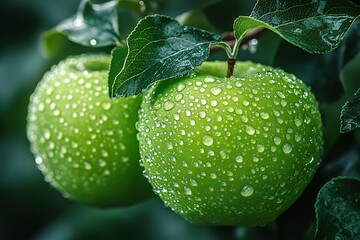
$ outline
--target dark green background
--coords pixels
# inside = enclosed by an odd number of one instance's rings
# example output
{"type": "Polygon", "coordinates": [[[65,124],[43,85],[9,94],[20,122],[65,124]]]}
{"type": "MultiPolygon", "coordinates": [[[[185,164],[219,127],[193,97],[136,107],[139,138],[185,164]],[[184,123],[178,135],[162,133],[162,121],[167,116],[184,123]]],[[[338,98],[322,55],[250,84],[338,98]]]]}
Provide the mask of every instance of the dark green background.
{"type": "MultiPolygon", "coordinates": [[[[90,51],[89,49],[70,44],[59,54],[47,59],[41,52],[41,33],[53,27],[60,21],[75,13],[79,2],[74,0],[2,0],[0,6],[0,158],[0,239],[146,239],[177,239],[181,240],[192,239],[275,239],[276,234],[280,239],[303,239],[307,236],[312,236],[314,228],[314,204],[317,193],[323,184],[335,176],[342,175],[359,176],[359,163],[358,144],[353,133],[339,135],[338,130],[340,110],[344,100],[339,100],[343,93],[339,76],[343,67],[360,52],[360,23],[355,23],[339,48],[327,55],[311,55],[279,39],[275,34],[267,32],[260,37],[256,52],[251,53],[248,48],[240,51],[239,58],[251,60],[279,67],[295,74],[312,87],[313,91],[320,102],[320,106],[325,120],[325,146],[324,161],[313,181],[299,200],[287,211],[278,218],[277,222],[265,228],[221,227],[202,227],[191,225],[164,207],[162,202],[156,198],[129,208],[119,209],[100,210],[80,205],[65,199],[44,180],[34,161],[25,133],[28,98],[43,74],[54,64],[67,55],[90,51]]],[[[238,15],[249,15],[255,1],[244,1],[224,0],[205,8],[205,12],[212,23],[212,30],[220,33],[232,30],[232,22],[238,15]]],[[[213,1],[179,0],[168,1],[164,0],[159,5],[158,12],[175,17],[183,12],[213,1]]],[[[225,52],[212,52],[211,59],[225,59],[225,52]]]]}

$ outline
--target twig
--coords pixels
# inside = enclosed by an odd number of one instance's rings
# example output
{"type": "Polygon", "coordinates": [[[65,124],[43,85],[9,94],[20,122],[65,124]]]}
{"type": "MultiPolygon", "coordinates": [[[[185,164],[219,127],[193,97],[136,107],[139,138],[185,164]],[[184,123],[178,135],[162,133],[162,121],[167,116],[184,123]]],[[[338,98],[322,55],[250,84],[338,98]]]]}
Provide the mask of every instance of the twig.
{"type": "MultiPolygon", "coordinates": [[[[251,39],[258,38],[266,31],[266,28],[256,28],[247,32],[240,45],[243,45],[249,42],[251,39]]],[[[229,46],[233,47],[235,44],[235,37],[234,32],[224,32],[221,37],[222,41],[226,42],[229,46]]],[[[215,52],[221,50],[219,49],[223,49],[220,47],[215,45],[211,47],[211,52],[215,52]]]]}

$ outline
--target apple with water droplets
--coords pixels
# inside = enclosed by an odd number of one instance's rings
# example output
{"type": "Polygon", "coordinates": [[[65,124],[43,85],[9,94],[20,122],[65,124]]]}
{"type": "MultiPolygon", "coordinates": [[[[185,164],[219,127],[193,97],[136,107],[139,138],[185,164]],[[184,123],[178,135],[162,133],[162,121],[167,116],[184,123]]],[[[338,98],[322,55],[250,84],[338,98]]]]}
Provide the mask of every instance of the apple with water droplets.
{"type": "Polygon", "coordinates": [[[139,132],[140,150],[145,174],[157,195],[174,211],[192,223],[204,225],[231,225],[262,226],[273,220],[290,206],[301,194],[312,178],[320,162],[323,142],[322,133],[322,124],[317,101],[307,86],[293,75],[280,70],[250,62],[238,62],[235,67],[234,77],[225,78],[227,66],[225,62],[206,62],[187,76],[156,83],[145,92],[137,126],[139,132]]]}
{"type": "Polygon", "coordinates": [[[151,188],[143,174],[139,164],[139,144],[136,138],[137,131],[135,126],[142,97],[131,97],[112,100],[108,97],[107,79],[110,57],[106,55],[82,55],[68,58],[47,72],[31,97],[28,112],[28,119],[27,134],[39,168],[45,174],[45,179],[58,189],[67,197],[86,204],[102,207],[121,206],[132,204],[145,199],[152,195],[151,188]]]}

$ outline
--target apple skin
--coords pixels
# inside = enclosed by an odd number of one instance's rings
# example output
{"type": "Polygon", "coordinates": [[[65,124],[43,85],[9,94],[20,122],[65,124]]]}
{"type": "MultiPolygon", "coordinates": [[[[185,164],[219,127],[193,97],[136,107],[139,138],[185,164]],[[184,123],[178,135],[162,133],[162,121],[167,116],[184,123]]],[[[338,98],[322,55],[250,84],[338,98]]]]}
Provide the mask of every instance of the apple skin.
{"type": "Polygon", "coordinates": [[[39,83],[31,97],[28,110],[28,117],[27,134],[39,168],[45,176],[45,180],[62,192],[64,196],[82,203],[99,207],[106,207],[127,206],[144,200],[153,195],[149,184],[142,174],[142,170],[139,164],[139,144],[136,138],[137,131],[135,126],[142,97],[131,97],[112,100],[108,97],[107,79],[110,57],[106,55],[82,55],[67,58],[47,72],[39,83]]]}
{"type": "Polygon", "coordinates": [[[203,225],[229,225],[262,226],[273,220],[295,202],[309,183],[320,163],[323,143],[322,134],[322,124],[317,102],[307,86],[294,76],[281,70],[249,62],[238,62],[235,67],[234,77],[225,78],[226,62],[206,62],[188,76],[158,83],[150,87],[144,95],[137,127],[139,131],[140,150],[144,171],[155,192],[172,210],[192,223],[203,225]]]}

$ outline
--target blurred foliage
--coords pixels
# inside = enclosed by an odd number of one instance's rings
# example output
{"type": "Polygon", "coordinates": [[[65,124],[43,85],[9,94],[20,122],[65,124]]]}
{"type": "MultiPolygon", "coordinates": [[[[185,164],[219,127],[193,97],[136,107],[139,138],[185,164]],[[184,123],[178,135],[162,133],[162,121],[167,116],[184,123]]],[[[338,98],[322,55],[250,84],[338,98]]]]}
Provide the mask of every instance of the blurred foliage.
{"type": "MultiPolygon", "coordinates": [[[[360,135],[359,131],[340,134],[340,112],[343,105],[356,91],[360,84],[352,79],[360,74],[360,67],[354,67],[352,60],[360,53],[360,21],[354,24],[339,47],[330,53],[323,55],[310,54],[280,39],[276,34],[266,31],[259,35],[256,41],[250,41],[242,45],[239,55],[240,60],[247,59],[281,68],[296,75],[309,85],[319,101],[324,120],[325,146],[323,162],[313,180],[297,202],[281,215],[275,222],[264,228],[224,227],[204,227],[191,225],[164,206],[159,199],[154,199],[130,208],[101,210],[79,205],[64,198],[44,181],[29,150],[30,147],[25,134],[27,107],[29,97],[43,74],[50,66],[69,55],[92,51],[101,51],[109,53],[110,49],[104,48],[93,50],[59,39],[62,47],[48,58],[44,57],[40,45],[42,33],[75,13],[80,1],[68,0],[49,1],[45,0],[2,0],[0,4],[0,27],[3,31],[0,41],[0,192],[0,239],[169,239],[295,239],[312,239],[315,231],[315,217],[314,204],[318,193],[322,186],[332,178],[338,176],[359,176],[360,172],[359,149],[360,143],[360,135]],[[343,85],[347,78],[349,83],[343,85]]],[[[148,8],[143,14],[157,12],[175,17],[190,25],[198,25],[221,34],[232,30],[233,21],[240,15],[249,15],[256,1],[210,0],[165,0],[151,1],[143,1],[148,8]]],[[[213,50],[210,59],[226,59],[225,51],[213,50]]],[[[127,12],[128,17],[140,18],[137,12],[127,12]]]]}

